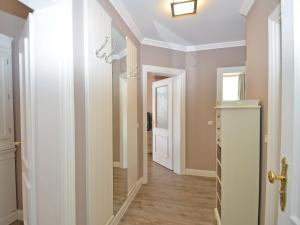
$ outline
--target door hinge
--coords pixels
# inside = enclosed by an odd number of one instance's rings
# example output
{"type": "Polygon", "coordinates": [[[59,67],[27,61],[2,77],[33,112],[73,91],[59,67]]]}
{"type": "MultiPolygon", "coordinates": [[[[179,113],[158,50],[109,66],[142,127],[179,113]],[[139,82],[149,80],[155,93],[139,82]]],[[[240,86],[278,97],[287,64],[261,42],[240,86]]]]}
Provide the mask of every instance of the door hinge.
{"type": "Polygon", "coordinates": [[[8,94],[8,99],[10,99],[10,94],[8,94]]]}
{"type": "Polygon", "coordinates": [[[13,129],[9,128],[9,134],[11,134],[12,130],[13,129]]]}
{"type": "Polygon", "coordinates": [[[7,58],[6,62],[7,66],[9,64],[9,60],[7,58]]]}

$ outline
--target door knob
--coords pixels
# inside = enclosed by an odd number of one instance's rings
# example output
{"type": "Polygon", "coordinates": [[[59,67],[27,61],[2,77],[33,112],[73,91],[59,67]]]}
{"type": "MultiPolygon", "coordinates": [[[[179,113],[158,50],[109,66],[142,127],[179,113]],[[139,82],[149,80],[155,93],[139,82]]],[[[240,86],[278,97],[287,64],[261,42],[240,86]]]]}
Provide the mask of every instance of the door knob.
{"type": "Polygon", "coordinates": [[[283,158],[281,162],[281,175],[276,175],[273,171],[269,171],[268,174],[268,179],[271,184],[273,184],[277,181],[280,181],[281,185],[280,192],[279,190],[280,197],[280,201],[281,211],[285,211],[287,198],[287,183],[288,167],[288,163],[287,158],[283,158]]]}

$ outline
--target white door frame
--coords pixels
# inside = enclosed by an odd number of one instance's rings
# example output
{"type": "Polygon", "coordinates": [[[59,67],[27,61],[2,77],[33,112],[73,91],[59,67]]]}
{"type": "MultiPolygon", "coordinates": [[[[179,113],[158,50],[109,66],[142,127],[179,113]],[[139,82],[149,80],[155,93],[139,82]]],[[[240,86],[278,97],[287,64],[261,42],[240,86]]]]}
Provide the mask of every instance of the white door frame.
{"type": "MultiPolygon", "coordinates": [[[[279,174],[280,148],[278,140],[280,138],[279,129],[280,131],[279,111],[281,107],[278,100],[281,96],[280,89],[281,91],[281,51],[280,47],[281,43],[281,27],[280,23],[281,19],[281,5],[279,4],[276,8],[271,14],[268,19],[268,30],[269,60],[268,87],[268,130],[267,163],[267,171],[271,170],[275,170],[276,173],[279,174]]],[[[270,184],[267,178],[266,180],[265,213],[265,224],[277,224],[278,206],[278,198],[274,198],[277,194],[279,188],[278,184],[270,184]]]]}
{"type": "Polygon", "coordinates": [[[180,141],[179,145],[180,152],[178,152],[179,157],[178,160],[174,160],[174,172],[181,175],[185,175],[186,145],[186,71],[184,70],[171,68],[163,67],[148,65],[143,65],[142,70],[143,70],[142,74],[143,96],[143,182],[144,184],[148,182],[148,160],[147,127],[147,80],[149,73],[152,73],[163,76],[167,75],[170,77],[180,76],[181,80],[181,102],[180,106],[181,110],[180,117],[181,118],[180,125],[181,129],[180,130],[180,141]],[[176,164],[177,166],[178,169],[176,169],[176,164]]]}

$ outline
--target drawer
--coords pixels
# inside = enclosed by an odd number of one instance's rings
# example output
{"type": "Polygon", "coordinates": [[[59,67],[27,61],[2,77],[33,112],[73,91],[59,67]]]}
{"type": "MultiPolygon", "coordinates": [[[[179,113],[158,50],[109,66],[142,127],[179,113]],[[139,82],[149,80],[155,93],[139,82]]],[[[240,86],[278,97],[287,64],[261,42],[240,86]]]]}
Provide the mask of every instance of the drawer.
{"type": "Polygon", "coordinates": [[[217,158],[220,163],[222,163],[222,152],[221,148],[217,143],[217,158]]]}

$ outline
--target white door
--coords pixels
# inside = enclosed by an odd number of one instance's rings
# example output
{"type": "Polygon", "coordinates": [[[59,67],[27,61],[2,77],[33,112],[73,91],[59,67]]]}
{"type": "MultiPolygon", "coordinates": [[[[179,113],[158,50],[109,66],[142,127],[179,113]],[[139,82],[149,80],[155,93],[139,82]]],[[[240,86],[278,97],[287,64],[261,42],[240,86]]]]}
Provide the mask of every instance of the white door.
{"type": "Polygon", "coordinates": [[[282,27],[282,67],[281,118],[281,128],[278,128],[280,136],[280,162],[278,159],[278,164],[279,170],[275,168],[267,168],[270,169],[275,170],[275,172],[269,171],[269,181],[278,187],[279,191],[275,192],[273,198],[278,200],[278,214],[274,220],[278,220],[277,225],[300,225],[300,139],[299,137],[300,131],[300,63],[299,65],[300,57],[300,0],[287,0],[282,2],[282,11],[281,15],[282,27]]]}
{"type": "Polygon", "coordinates": [[[34,192],[33,187],[34,187],[33,182],[32,166],[33,161],[31,160],[33,156],[32,151],[32,147],[31,140],[32,142],[31,129],[30,130],[32,118],[32,113],[30,108],[31,104],[31,100],[30,96],[32,95],[31,83],[30,62],[30,46],[29,37],[30,33],[29,28],[32,21],[31,15],[30,14],[27,21],[26,21],[24,29],[19,40],[19,66],[20,88],[20,102],[21,124],[21,151],[22,173],[22,184],[23,206],[23,215],[24,225],[35,225],[36,223],[35,219],[37,219],[32,216],[35,215],[34,202],[32,201],[34,192]]]}
{"type": "Polygon", "coordinates": [[[168,78],[160,81],[153,82],[153,90],[152,94],[153,104],[152,110],[153,108],[153,160],[161,165],[166,167],[171,170],[173,170],[173,147],[172,132],[173,126],[172,121],[173,121],[172,117],[173,111],[172,103],[173,87],[172,82],[173,82],[172,78],[168,78]]]}

